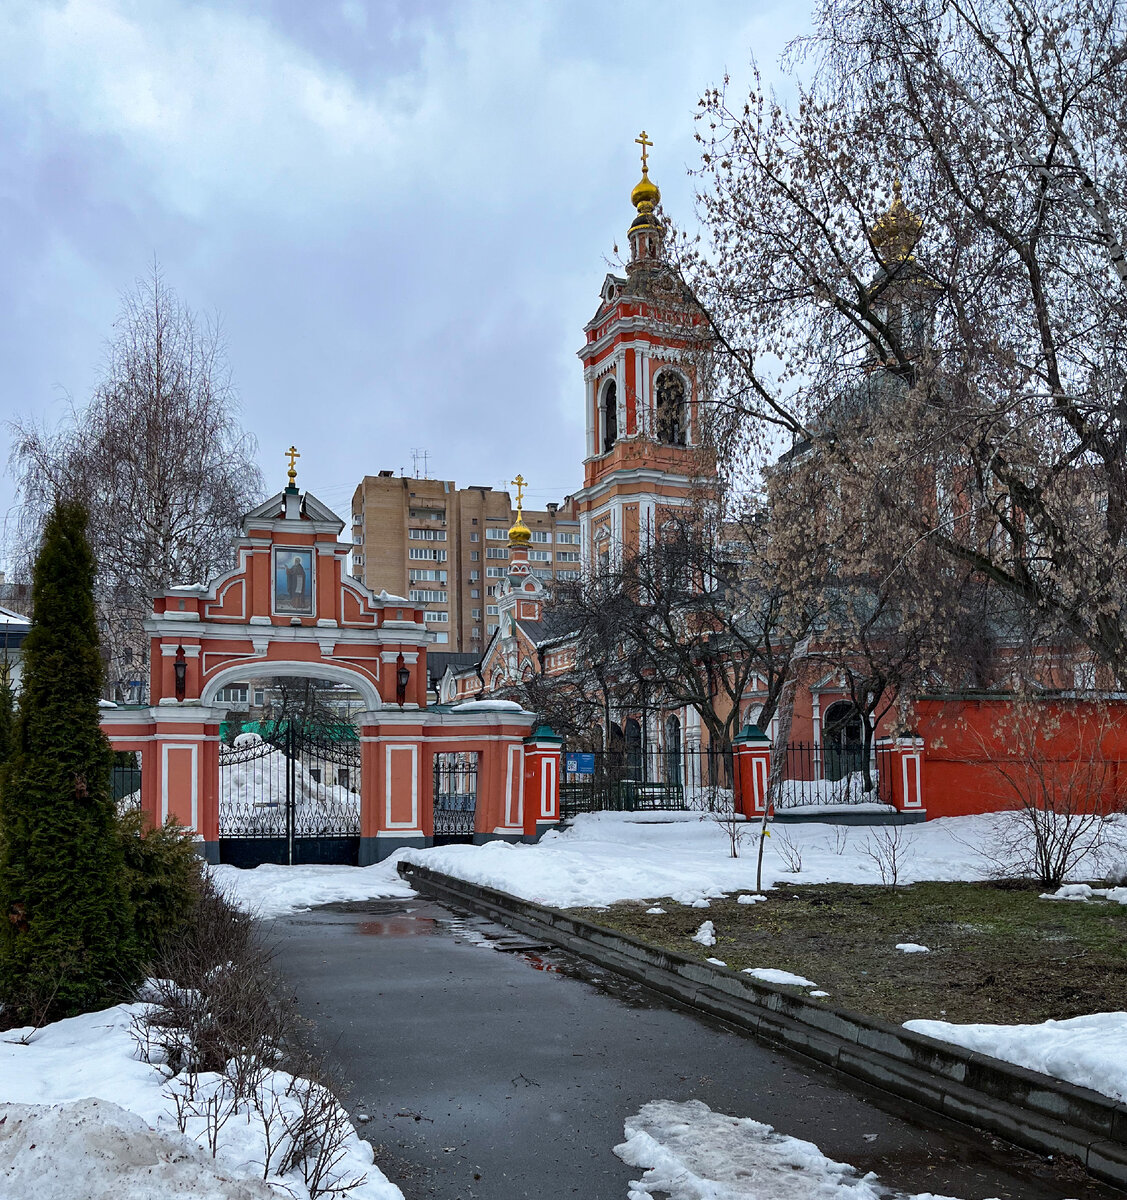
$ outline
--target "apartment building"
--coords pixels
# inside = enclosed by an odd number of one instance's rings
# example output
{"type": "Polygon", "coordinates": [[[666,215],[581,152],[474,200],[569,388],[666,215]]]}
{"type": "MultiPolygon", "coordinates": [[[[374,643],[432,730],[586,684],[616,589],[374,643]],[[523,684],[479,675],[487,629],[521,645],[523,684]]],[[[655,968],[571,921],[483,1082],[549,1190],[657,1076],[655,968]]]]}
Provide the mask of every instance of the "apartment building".
{"type": "MultiPolygon", "coordinates": [[[[458,488],[454,481],[408,478],[385,471],[364,478],[352,497],[353,574],[374,591],[401,594],[424,606],[425,619],[443,650],[481,653],[499,623],[497,599],[508,563],[508,531],[516,516],[509,493],[482,486],[458,488]]],[[[523,519],[533,534],[529,554],[533,572],[547,585],[558,579],[577,579],[580,568],[580,525],[571,498],[540,511],[523,509],[523,519]]]]}

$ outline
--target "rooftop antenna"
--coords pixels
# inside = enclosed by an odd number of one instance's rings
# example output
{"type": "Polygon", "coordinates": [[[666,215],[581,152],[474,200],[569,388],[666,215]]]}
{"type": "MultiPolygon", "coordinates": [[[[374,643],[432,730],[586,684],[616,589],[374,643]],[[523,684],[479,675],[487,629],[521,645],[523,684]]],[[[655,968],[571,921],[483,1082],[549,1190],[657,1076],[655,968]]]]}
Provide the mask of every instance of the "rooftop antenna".
{"type": "Polygon", "coordinates": [[[412,448],[413,469],[415,478],[429,479],[429,452],[424,448],[412,448]],[[423,474],[419,476],[419,461],[421,458],[423,465],[423,474]]]}

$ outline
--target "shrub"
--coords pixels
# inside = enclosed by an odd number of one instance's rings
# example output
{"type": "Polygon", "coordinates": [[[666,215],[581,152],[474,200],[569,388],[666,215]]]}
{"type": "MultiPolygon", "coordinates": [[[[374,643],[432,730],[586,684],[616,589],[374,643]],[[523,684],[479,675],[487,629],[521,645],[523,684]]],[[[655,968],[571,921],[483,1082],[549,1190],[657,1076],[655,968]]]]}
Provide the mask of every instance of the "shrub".
{"type": "Polygon", "coordinates": [[[197,854],[193,834],[169,818],[163,826],[153,826],[139,807],[122,813],[118,820],[123,852],[127,891],[132,906],[136,951],[143,963],[150,964],[172,940],[184,934],[203,887],[202,861],[197,854]]]}

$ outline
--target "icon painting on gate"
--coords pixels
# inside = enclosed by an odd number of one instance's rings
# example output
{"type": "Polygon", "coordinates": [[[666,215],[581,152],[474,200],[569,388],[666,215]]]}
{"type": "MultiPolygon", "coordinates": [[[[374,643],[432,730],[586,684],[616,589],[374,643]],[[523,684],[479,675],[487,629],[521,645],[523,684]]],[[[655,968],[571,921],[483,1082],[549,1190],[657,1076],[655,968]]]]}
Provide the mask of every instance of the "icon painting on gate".
{"type": "Polygon", "coordinates": [[[313,559],[312,550],[308,548],[274,547],[274,611],[280,614],[313,615],[313,559]]]}

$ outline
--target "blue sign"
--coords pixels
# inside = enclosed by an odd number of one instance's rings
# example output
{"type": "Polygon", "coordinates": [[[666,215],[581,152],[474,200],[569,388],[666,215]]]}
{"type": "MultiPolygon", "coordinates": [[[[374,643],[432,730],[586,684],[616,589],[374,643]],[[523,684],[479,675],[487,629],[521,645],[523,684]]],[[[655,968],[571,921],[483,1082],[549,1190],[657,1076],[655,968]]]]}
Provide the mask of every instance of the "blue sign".
{"type": "Polygon", "coordinates": [[[595,771],[595,757],[593,753],[567,753],[565,757],[565,774],[593,775],[595,771]]]}

